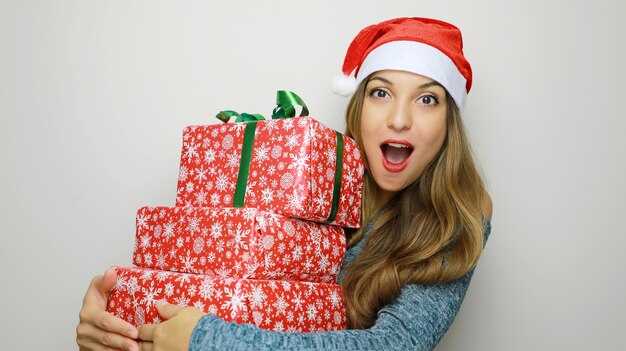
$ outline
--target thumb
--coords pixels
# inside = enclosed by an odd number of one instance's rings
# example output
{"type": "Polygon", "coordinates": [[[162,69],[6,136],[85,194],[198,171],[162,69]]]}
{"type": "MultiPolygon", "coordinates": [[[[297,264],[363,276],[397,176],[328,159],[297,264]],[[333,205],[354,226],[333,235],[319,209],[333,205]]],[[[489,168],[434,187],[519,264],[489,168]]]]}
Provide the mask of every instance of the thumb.
{"type": "Polygon", "coordinates": [[[114,268],[111,267],[105,271],[104,276],[97,276],[93,278],[85,295],[83,301],[83,306],[89,306],[93,303],[97,304],[101,309],[106,309],[109,291],[114,287],[117,281],[117,274],[114,268]]]}
{"type": "Polygon", "coordinates": [[[157,310],[160,316],[166,320],[170,319],[177,315],[183,308],[176,305],[170,304],[165,301],[166,300],[159,300],[156,304],[157,310]]]}
{"type": "Polygon", "coordinates": [[[111,267],[105,271],[103,277],[102,275],[102,279],[97,282],[96,287],[100,292],[104,294],[110,291],[115,285],[117,281],[117,274],[115,268],[111,267]]]}

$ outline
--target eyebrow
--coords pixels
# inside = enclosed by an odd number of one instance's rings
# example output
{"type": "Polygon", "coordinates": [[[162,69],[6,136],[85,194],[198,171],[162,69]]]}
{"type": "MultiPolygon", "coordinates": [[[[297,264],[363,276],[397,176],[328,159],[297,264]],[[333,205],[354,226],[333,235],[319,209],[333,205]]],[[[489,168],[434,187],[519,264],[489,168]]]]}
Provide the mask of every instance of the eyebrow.
{"type": "MultiPolygon", "coordinates": [[[[445,89],[441,84],[435,81],[432,81],[418,86],[419,89],[425,89],[434,86],[438,86],[445,89]]],[[[374,80],[379,80],[383,82],[392,86],[393,86],[393,83],[389,80],[385,78],[377,76],[373,76],[368,82],[368,83],[374,80]]]]}

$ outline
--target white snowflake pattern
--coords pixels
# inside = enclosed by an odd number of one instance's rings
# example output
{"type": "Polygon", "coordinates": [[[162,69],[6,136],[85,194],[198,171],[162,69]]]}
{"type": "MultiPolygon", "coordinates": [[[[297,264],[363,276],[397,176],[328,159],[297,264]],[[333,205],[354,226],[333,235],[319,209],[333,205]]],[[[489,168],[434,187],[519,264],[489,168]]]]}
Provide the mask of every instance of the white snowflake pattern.
{"type": "Polygon", "coordinates": [[[195,297],[197,294],[197,286],[194,284],[192,284],[187,287],[187,294],[191,297],[195,297]]]}
{"type": "Polygon", "coordinates": [[[216,151],[213,149],[209,149],[204,152],[204,160],[208,166],[209,165],[216,159],[216,151]]]}
{"type": "Polygon", "coordinates": [[[192,142],[187,142],[189,143],[184,143],[183,148],[184,149],[183,158],[187,158],[187,162],[191,162],[194,157],[198,157],[199,156],[197,150],[197,145],[192,142]]]}
{"type": "Polygon", "coordinates": [[[270,150],[268,146],[264,143],[263,144],[259,146],[254,148],[254,156],[253,161],[258,163],[261,164],[269,160],[269,156],[270,150]]]}
{"type": "Polygon", "coordinates": [[[133,295],[137,292],[140,291],[140,287],[139,282],[137,278],[133,276],[128,279],[126,285],[126,290],[132,295],[133,295]]]}
{"type": "Polygon", "coordinates": [[[221,174],[216,178],[215,183],[215,187],[218,191],[222,192],[226,191],[229,185],[229,179],[225,174],[221,174]]]}
{"type": "Polygon", "coordinates": [[[339,307],[342,301],[342,298],[337,291],[338,290],[332,290],[328,295],[328,299],[330,302],[333,308],[339,307]]]}
{"type": "Polygon", "coordinates": [[[146,307],[151,307],[155,306],[156,302],[158,299],[159,294],[162,292],[162,288],[155,288],[153,280],[148,288],[144,287],[141,290],[144,295],[144,296],[141,301],[142,304],[146,305],[146,307]]]}
{"type": "Polygon", "coordinates": [[[186,274],[181,274],[176,277],[175,281],[178,282],[180,287],[182,287],[190,283],[190,275],[186,274]]]}
{"type": "Polygon", "coordinates": [[[194,216],[194,217],[189,219],[187,227],[187,231],[192,235],[196,232],[199,232],[200,230],[200,224],[201,220],[198,218],[194,216]]]}
{"type": "Polygon", "coordinates": [[[208,194],[203,191],[205,190],[199,189],[201,190],[197,192],[195,196],[195,201],[197,205],[198,206],[200,207],[207,203],[206,197],[207,195],[208,194]]]}
{"type": "Polygon", "coordinates": [[[203,278],[199,291],[199,295],[202,299],[209,300],[213,295],[215,291],[215,280],[211,278],[205,278],[204,280],[203,278]]]}
{"type": "Polygon", "coordinates": [[[256,285],[254,286],[253,286],[251,291],[249,295],[250,303],[253,308],[257,307],[261,308],[263,305],[267,296],[264,292],[262,286],[260,285],[256,285]]]}
{"type": "Polygon", "coordinates": [[[204,311],[205,309],[205,304],[200,301],[195,301],[192,306],[201,311],[204,311]]]}
{"type": "Polygon", "coordinates": [[[163,235],[168,239],[174,236],[174,231],[175,223],[171,222],[164,224],[164,228],[163,235]]]}
{"type": "Polygon", "coordinates": [[[197,261],[197,257],[191,257],[190,252],[188,251],[186,256],[179,256],[179,259],[183,265],[183,268],[185,272],[195,272],[194,265],[197,261]]]}
{"type": "Polygon", "coordinates": [[[211,233],[210,234],[212,238],[216,239],[222,236],[222,231],[223,227],[221,223],[220,222],[216,222],[212,224],[210,229],[211,231],[211,233]]]}
{"type": "Polygon", "coordinates": [[[292,163],[288,165],[288,169],[295,169],[299,177],[304,173],[309,173],[310,157],[305,148],[300,150],[298,155],[294,154],[289,155],[292,161],[292,163]]]}
{"type": "Polygon", "coordinates": [[[165,296],[170,297],[173,295],[174,291],[174,285],[170,282],[169,282],[165,284],[164,288],[164,292],[165,296]]]}
{"type": "Polygon", "coordinates": [[[329,148],[324,151],[324,159],[328,165],[334,166],[336,162],[336,150],[332,149],[329,148]]]}
{"type": "Polygon", "coordinates": [[[212,193],[210,197],[210,202],[212,206],[218,206],[220,202],[220,195],[215,193],[212,193]]]}
{"type": "Polygon", "coordinates": [[[274,164],[272,164],[267,168],[267,172],[270,176],[275,174],[276,172],[276,168],[274,164]]]}
{"type": "Polygon", "coordinates": [[[152,254],[150,253],[146,253],[144,256],[144,264],[148,267],[150,267],[152,264],[152,254]]]}
{"type": "Polygon", "coordinates": [[[273,202],[274,198],[274,191],[270,188],[268,187],[262,190],[261,198],[262,204],[263,202],[266,206],[267,205],[273,202]]]}
{"type": "Polygon", "coordinates": [[[289,305],[286,300],[284,296],[284,295],[281,294],[272,305],[275,309],[276,314],[279,315],[285,315],[286,312],[289,305]]]}
{"type": "Polygon", "coordinates": [[[186,296],[184,293],[180,296],[175,298],[174,300],[176,305],[180,307],[186,307],[188,306],[190,302],[190,298],[186,297],[186,296]]]}
{"type": "Polygon", "coordinates": [[[313,321],[317,318],[317,314],[318,312],[315,305],[313,304],[309,304],[307,307],[307,312],[306,310],[307,317],[309,321],[313,321]]]}
{"type": "Polygon", "coordinates": [[[292,194],[287,194],[287,209],[294,212],[300,210],[304,207],[303,204],[304,200],[306,199],[306,195],[300,193],[294,190],[292,194]]]}
{"type": "Polygon", "coordinates": [[[233,290],[226,288],[224,290],[228,299],[222,306],[221,308],[230,310],[230,314],[231,318],[235,318],[240,311],[246,311],[245,297],[238,283],[233,290]]]}
{"type": "Polygon", "coordinates": [[[141,236],[140,237],[140,244],[139,246],[143,249],[145,249],[151,246],[151,237],[148,235],[143,235],[141,236]]]}
{"type": "Polygon", "coordinates": [[[272,329],[275,331],[280,332],[284,331],[285,329],[282,321],[276,321],[272,329]]]}
{"type": "Polygon", "coordinates": [[[295,306],[294,309],[296,311],[302,311],[302,306],[305,302],[306,301],[302,299],[302,294],[299,292],[294,292],[293,298],[292,301],[295,306]]]}
{"type": "Polygon", "coordinates": [[[300,135],[295,133],[293,133],[288,136],[287,135],[287,140],[285,144],[290,149],[295,147],[299,145],[300,144],[300,140],[299,139],[300,135]]]}
{"type": "Polygon", "coordinates": [[[162,250],[160,253],[156,255],[156,260],[155,264],[157,268],[161,268],[161,269],[165,268],[166,262],[166,257],[163,253],[162,250]]]}
{"type": "Polygon", "coordinates": [[[241,155],[229,153],[227,156],[227,160],[226,165],[227,168],[234,168],[239,167],[240,162],[241,158],[241,155]]]}
{"type": "Polygon", "coordinates": [[[292,252],[292,257],[293,261],[300,261],[302,258],[303,253],[302,246],[298,245],[296,245],[292,252]]]}
{"type": "Polygon", "coordinates": [[[201,165],[199,168],[195,170],[195,179],[197,182],[201,182],[207,179],[207,172],[201,165]]]}
{"type": "Polygon", "coordinates": [[[137,216],[136,220],[136,224],[138,228],[144,228],[142,229],[148,228],[148,226],[149,216],[147,216],[143,213],[139,213],[137,216]]]}
{"type": "Polygon", "coordinates": [[[188,174],[188,170],[186,166],[181,166],[179,171],[179,175],[178,180],[182,182],[184,182],[187,178],[188,174]]]}
{"type": "Polygon", "coordinates": [[[187,193],[192,193],[195,187],[195,184],[191,181],[190,181],[186,183],[185,188],[187,193]]]}
{"type": "Polygon", "coordinates": [[[293,119],[291,118],[285,118],[287,119],[283,119],[279,120],[282,122],[282,129],[286,131],[288,131],[292,129],[293,127],[293,119]]]}
{"type": "Polygon", "coordinates": [[[238,254],[240,249],[244,250],[248,248],[248,242],[247,238],[250,234],[250,230],[242,228],[241,224],[240,222],[234,232],[230,232],[232,239],[229,244],[235,249],[235,253],[238,254]]]}

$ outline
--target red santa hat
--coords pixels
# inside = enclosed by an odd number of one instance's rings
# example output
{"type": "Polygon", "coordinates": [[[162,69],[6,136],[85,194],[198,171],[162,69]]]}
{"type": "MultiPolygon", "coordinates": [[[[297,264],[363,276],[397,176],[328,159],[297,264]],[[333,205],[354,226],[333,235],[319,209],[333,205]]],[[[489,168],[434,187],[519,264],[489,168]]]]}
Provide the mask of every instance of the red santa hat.
{"type": "Polygon", "coordinates": [[[464,58],[462,38],[460,30],[452,24],[438,20],[414,17],[393,19],[369,26],[360,31],[348,48],[342,68],[343,76],[337,76],[333,78],[333,89],[338,95],[348,96],[354,93],[358,84],[371,73],[381,70],[399,70],[411,72],[431,78],[443,86],[450,94],[460,109],[463,107],[466,96],[472,86],[472,72],[469,62],[464,58]]]}

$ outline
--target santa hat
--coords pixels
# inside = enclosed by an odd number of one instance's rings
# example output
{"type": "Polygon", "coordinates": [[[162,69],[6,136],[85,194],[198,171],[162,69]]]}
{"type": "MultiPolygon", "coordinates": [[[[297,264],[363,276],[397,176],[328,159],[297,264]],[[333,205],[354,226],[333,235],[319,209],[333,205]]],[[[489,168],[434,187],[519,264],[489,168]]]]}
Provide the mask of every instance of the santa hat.
{"type": "Polygon", "coordinates": [[[358,84],[370,74],[380,70],[399,70],[411,72],[431,78],[443,86],[450,94],[460,109],[463,107],[466,96],[472,86],[472,71],[469,63],[463,55],[463,46],[461,33],[459,29],[453,25],[439,20],[424,18],[397,18],[369,26],[360,31],[348,48],[342,68],[343,76],[337,76],[333,78],[333,89],[338,95],[348,96],[354,93],[358,84]]]}

